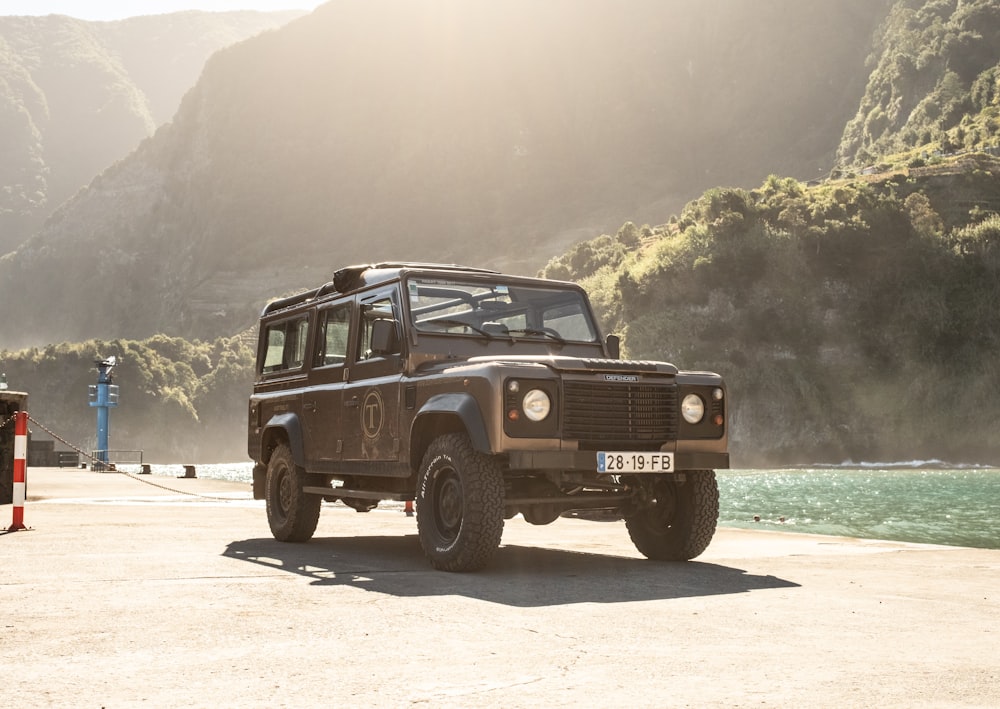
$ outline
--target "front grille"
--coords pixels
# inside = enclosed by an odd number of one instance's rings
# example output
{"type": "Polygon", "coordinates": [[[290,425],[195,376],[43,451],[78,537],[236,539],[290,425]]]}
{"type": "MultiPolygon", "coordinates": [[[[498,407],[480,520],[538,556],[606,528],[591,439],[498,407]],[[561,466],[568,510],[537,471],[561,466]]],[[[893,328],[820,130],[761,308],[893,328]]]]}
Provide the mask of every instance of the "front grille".
{"type": "Polygon", "coordinates": [[[673,382],[641,383],[597,382],[564,382],[563,421],[563,436],[567,438],[579,440],[583,449],[617,444],[640,448],[657,449],[662,443],[676,438],[678,429],[677,388],[673,382]]]}

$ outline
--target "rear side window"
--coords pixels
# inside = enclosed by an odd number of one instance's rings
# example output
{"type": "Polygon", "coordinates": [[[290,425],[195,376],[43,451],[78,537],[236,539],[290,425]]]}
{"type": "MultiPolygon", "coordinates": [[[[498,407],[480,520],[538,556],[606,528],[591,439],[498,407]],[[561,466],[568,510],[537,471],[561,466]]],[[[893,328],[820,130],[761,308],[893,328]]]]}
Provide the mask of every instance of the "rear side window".
{"type": "Polygon", "coordinates": [[[267,373],[301,368],[304,364],[308,339],[309,324],[307,316],[297,318],[267,325],[264,334],[264,359],[261,372],[267,373]]]}
{"type": "Polygon", "coordinates": [[[349,302],[341,305],[321,311],[319,321],[319,331],[320,335],[314,359],[314,367],[343,365],[346,359],[350,329],[351,306],[349,302]]]}

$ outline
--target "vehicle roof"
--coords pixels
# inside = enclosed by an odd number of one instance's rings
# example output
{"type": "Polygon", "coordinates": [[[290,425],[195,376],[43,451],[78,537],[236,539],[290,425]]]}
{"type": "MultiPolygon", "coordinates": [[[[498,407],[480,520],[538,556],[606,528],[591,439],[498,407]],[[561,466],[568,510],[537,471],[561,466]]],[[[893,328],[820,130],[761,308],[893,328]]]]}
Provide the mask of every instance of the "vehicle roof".
{"type": "Polygon", "coordinates": [[[472,274],[502,275],[499,271],[453,264],[444,264],[424,262],[382,262],[370,264],[355,265],[342,268],[334,272],[333,279],[319,287],[269,302],[262,311],[261,317],[324,297],[336,294],[346,294],[372,286],[398,279],[406,272],[415,270],[472,274]]]}

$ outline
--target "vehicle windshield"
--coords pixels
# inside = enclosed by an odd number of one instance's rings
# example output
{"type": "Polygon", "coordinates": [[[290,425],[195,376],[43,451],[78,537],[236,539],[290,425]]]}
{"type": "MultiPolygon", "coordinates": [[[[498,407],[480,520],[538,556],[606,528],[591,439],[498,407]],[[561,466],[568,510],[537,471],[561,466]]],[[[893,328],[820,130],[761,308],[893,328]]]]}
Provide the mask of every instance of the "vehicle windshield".
{"type": "Polygon", "coordinates": [[[560,342],[580,342],[593,343],[597,341],[597,331],[584,298],[579,291],[555,285],[549,286],[542,284],[528,286],[508,283],[465,282],[445,278],[411,277],[407,283],[411,315],[415,328],[424,332],[466,335],[491,339],[533,339],[560,342]]]}

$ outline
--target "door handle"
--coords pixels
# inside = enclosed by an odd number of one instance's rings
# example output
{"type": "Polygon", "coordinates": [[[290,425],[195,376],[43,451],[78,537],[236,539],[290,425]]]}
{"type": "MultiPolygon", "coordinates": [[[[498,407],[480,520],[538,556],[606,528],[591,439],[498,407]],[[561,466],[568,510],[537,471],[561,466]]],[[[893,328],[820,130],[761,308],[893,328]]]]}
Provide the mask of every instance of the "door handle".
{"type": "Polygon", "coordinates": [[[360,400],[356,397],[345,401],[344,406],[350,408],[356,408],[360,406],[360,400]]]}
{"type": "Polygon", "coordinates": [[[308,401],[303,403],[303,409],[306,411],[311,411],[315,412],[318,408],[316,401],[308,401]]]}

